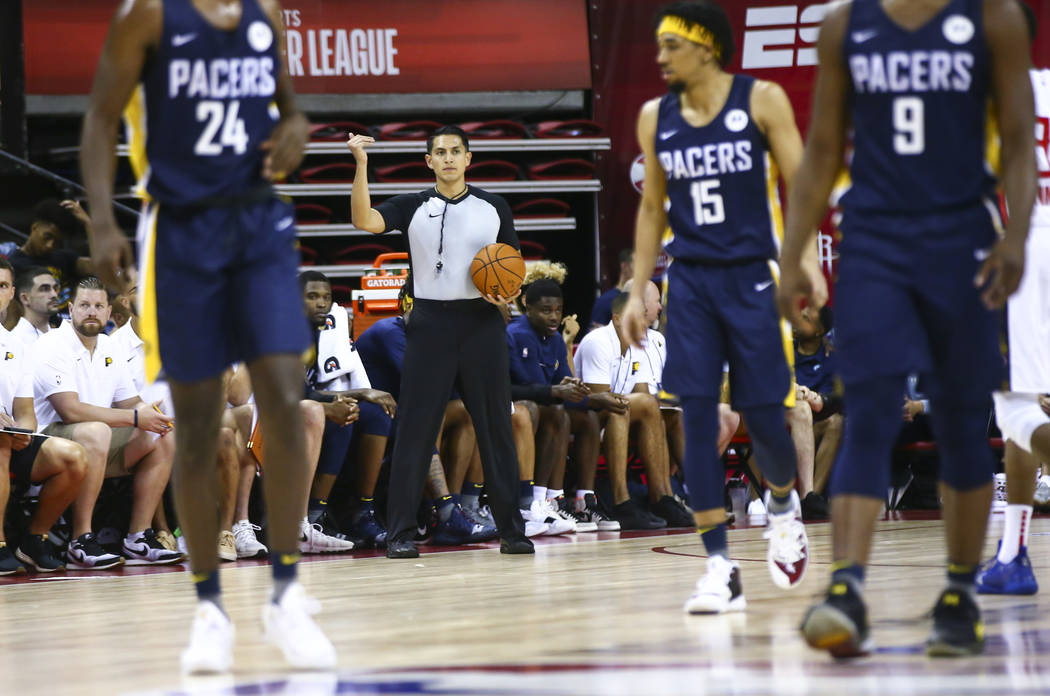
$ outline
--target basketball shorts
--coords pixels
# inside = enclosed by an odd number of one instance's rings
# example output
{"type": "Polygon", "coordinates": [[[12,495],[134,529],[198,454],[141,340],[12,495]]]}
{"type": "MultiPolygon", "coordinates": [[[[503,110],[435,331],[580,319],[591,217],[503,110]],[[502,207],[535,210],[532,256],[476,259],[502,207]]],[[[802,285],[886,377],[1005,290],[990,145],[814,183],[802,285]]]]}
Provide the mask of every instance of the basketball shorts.
{"type": "Polygon", "coordinates": [[[667,360],[663,373],[662,385],[667,391],[679,396],[704,396],[717,400],[721,392],[724,363],[728,362],[730,389],[733,406],[737,409],[776,404],[794,406],[793,345],[788,324],[780,319],[775,304],[776,268],[768,261],[758,261],[732,266],[710,266],[675,260],[668,270],[667,311],[667,360]]]}
{"type": "Polygon", "coordinates": [[[1017,292],[1009,299],[1007,308],[1010,376],[1010,390],[1015,392],[1038,393],[1050,393],[1050,227],[1033,227],[1030,231],[1027,245],[1024,274],[1017,292]]]}
{"type": "Polygon", "coordinates": [[[962,210],[921,216],[845,215],[835,296],[835,343],[841,380],[848,385],[879,377],[917,373],[930,374],[927,391],[933,399],[946,398],[970,405],[986,402],[1003,377],[1004,362],[997,343],[1002,313],[985,309],[973,281],[979,267],[996,238],[995,219],[983,205],[962,210]]]}
{"type": "Polygon", "coordinates": [[[275,197],[260,201],[225,207],[176,209],[152,201],[140,223],[140,301],[147,352],[147,372],[151,366],[150,348],[155,341],[163,368],[169,379],[191,381],[219,376],[225,367],[237,361],[250,362],[262,356],[287,353],[300,354],[311,344],[297,279],[300,256],[297,247],[293,206],[275,197]]]}
{"type": "Polygon", "coordinates": [[[41,482],[32,480],[31,475],[33,465],[46,438],[32,437],[29,444],[21,450],[16,451],[12,450],[9,465],[9,475],[17,484],[36,484],[41,482]]]}

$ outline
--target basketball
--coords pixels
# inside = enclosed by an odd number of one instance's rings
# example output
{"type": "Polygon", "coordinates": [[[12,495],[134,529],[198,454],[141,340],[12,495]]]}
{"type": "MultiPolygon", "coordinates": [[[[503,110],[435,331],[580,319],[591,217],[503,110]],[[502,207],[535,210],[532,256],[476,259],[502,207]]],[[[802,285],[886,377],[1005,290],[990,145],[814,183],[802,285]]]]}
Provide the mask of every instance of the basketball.
{"type": "Polygon", "coordinates": [[[525,265],[519,251],[506,243],[494,243],[485,246],[476,254],[471,264],[470,274],[475,287],[483,294],[499,295],[505,298],[517,292],[521,286],[525,275],[525,265]]]}

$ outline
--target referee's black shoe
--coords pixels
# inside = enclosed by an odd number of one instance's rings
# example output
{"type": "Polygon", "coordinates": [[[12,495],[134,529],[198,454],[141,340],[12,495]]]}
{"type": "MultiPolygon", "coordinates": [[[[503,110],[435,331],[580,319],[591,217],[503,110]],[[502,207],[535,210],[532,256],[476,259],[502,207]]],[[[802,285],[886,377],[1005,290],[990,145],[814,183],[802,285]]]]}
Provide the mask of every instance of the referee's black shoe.
{"type": "Polygon", "coordinates": [[[933,629],[926,645],[926,655],[933,657],[957,657],[980,654],[983,650],[984,640],[984,627],[978,606],[971,592],[952,588],[948,588],[942,592],[933,610],[933,629]]]}
{"type": "Polygon", "coordinates": [[[860,594],[850,581],[839,581],[831,584],[823,601],[810,607],[803,619],[800,629],[806,642],[813,648],[826,651],[836,658],[848,658],[865,656],[872,649],[866,607],[860,594]]]}
{"type": "Polygon", "coordinates": [[[392,559],[419,558],[419,552],[414,541],[401,539],[397,539],[388,541],[386,556],[392,559]]]}
{"type": "Polygon", "coordinates": [[[523,536],[515,538],[502,538],[500,544],[500,552],[503,554],[534,554],[535,550],[532,541],[523,536]]]}

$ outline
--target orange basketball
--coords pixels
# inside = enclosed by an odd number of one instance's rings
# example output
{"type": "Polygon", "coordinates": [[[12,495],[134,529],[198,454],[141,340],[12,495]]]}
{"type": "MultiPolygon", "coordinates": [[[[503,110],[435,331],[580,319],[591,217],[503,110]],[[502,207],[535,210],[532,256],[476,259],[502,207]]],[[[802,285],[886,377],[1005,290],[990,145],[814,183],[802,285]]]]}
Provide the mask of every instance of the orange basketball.
{"type": "Polygon", "coordinates": [[[506,243],[494,243],[485,246],[476,254],[471,264],[470,274],[475,287],[483,294],[499,295],[505,298],[517,292],[521,286],[525,275],[525,265],[519,251],[506,243]]]}

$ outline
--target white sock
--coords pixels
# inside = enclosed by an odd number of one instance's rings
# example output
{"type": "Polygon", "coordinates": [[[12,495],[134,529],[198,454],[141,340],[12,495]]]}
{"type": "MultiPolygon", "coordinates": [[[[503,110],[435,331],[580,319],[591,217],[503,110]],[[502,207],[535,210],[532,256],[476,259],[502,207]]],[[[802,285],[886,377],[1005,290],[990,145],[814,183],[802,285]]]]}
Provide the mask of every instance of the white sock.
{"type": "Polygon", "coordinates": [[[552,489],[548,488],[546,494],[547,500],[552,500],[564,495],[564,489],[552,489]]]}
{"type": "Polygon", "coordinates": [[[594,494],[594,490],[577,489],[576,494],[576,500],[580,500],[584,499],[586,495],[590,494],[594,494]]]}
{"type": "Polygon", "coordinates": [[[1028,529],[1033,508],[1029,505],[1008,504],[1005,511],[1003,537],[997,557],[999,562],[1005,564],[1010,563],[1017,556],[1022,545],[1027,545],[1028,535],[1028,529]]]}
{"type": "Polygon", "coordinates": [[[543,503],[546,499],[547,489],[548,488],[536,485],[533,485],[533,500],[537,502],[543,503]]]}
{"type": "Polygon", "coordinates": [[[134,542],[137,538],[143,534],[144,530],[140,530],[135,532],[129,532],[127,536],[125,537],[125,541],[134,542]]]}

